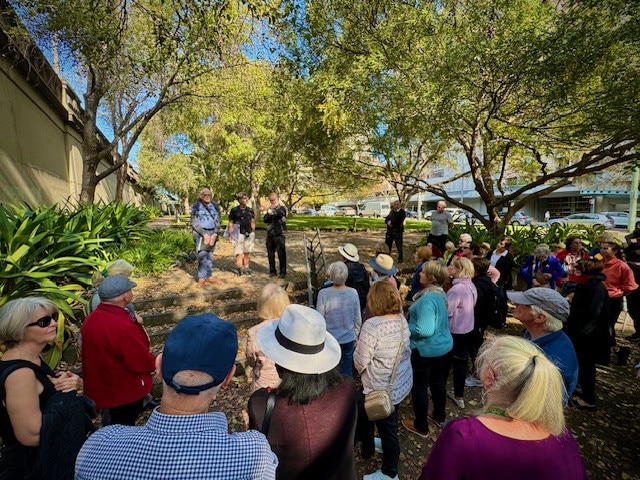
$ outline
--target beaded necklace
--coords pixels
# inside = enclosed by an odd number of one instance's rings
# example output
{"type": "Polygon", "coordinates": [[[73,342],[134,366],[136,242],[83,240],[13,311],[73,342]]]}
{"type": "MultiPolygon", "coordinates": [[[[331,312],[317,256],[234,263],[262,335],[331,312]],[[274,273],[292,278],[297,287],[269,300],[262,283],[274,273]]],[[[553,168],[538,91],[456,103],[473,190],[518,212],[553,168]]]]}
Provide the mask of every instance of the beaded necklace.
{"type": "Polygon", "coordinates": [[[505,410],[494,407],[488,407],[485,412],[485,413],[489,414],[493,414],[499,416],[507,418],[509,418],[509,416],[506,412],[505,410]]]}

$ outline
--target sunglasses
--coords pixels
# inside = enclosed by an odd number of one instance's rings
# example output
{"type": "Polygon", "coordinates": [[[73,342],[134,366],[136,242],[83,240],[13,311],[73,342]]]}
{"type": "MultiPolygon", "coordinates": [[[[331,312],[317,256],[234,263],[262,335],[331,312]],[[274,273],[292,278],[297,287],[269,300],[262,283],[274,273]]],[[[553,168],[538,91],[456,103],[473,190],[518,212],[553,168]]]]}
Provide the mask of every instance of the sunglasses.
{"type": "Polygon", "coordinates": [[[52,320],[57,322],[57,318],[52,315],[48,315],[40,318],[36,321],[25,325],[25,328],[30,327],[37,326],[41,328],[45,328],[49,326],[52,320]]]}

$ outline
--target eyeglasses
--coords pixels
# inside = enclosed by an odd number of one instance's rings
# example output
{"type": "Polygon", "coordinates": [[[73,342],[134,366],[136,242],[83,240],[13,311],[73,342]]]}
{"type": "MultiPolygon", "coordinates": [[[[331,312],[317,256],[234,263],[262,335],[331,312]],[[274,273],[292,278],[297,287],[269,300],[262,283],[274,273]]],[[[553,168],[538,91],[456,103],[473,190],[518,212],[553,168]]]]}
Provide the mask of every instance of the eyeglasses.
{"type": "Polygon", "coordinates": [[[52,315],[48,315],[40,318],[36,321],[25,325],[25,328],[30,327],[37,326],[41,328],[45,328],[49,326],[52,320],[57,322],[57,318],[52,315]]]}
{"type": "Polygon", "coordinates": [[[211,194],[209,193],[204,193],[200,195],[204,197],[205,196],[211,197],[211,194]]]}

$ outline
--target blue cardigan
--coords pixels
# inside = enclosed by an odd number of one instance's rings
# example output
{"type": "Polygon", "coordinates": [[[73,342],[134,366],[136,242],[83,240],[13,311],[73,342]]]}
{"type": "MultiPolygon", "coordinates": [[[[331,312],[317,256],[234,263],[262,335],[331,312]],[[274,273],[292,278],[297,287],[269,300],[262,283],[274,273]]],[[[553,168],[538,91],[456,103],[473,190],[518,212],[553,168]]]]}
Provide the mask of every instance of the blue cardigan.
{"type": "Polygon", "coordinates": [[[421,357],[439,357],[451,351],[454,343],[449,328],[446,295],[443,290],[439,289],[429,289],[418,298],[409,308],[410,349],[418,349],[421,357]]]}

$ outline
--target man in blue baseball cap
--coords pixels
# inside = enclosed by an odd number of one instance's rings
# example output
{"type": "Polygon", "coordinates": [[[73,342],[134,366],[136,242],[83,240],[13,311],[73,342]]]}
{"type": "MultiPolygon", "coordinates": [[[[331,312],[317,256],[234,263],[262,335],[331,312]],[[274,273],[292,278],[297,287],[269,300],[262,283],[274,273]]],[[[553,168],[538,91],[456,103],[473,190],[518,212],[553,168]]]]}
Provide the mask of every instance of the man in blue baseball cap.
{"type": "Polygon", "coordinates": [[[256,431],[229,434],[226,416],[221,412],[209,412],[210,406],[214,403],[218,392],[233,379],[238,344],[235,326],[210,313],[186,317],[176,326],[167,339],[163,353],[157,357],[156,372],[163,380],[163,392],[160,406],[154,410],[145,427],[112,426],[101,429],[90,437],[80,451],[76,463],[76,479],[123,478],[202,479],[274,479],[278,461],[264,435],[256,431]]]}

